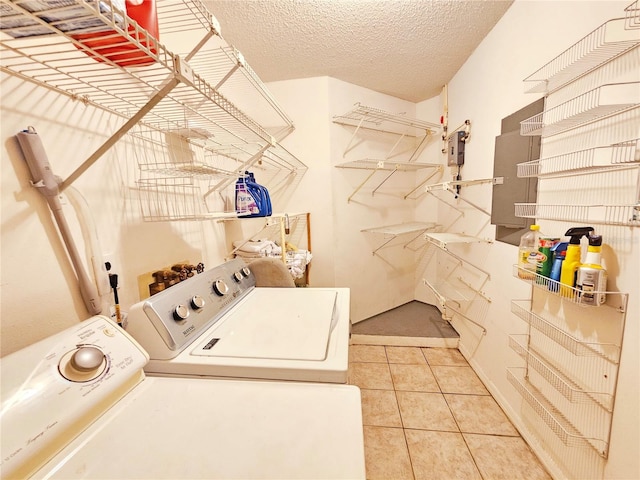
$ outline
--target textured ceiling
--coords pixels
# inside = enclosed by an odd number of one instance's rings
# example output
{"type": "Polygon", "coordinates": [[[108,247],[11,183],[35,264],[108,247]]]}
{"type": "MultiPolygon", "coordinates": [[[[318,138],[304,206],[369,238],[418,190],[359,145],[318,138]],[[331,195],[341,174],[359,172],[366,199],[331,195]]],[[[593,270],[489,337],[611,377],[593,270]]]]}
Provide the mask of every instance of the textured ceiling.
{"type": "Polygon", "coordinates": [[[400,98],[416,102],[437,96],[511,4],[513,0],[203,0],[221,24],[221,36],[243,53],[249,64],[264,82],[320,76],[328,76],[400,98]]]}

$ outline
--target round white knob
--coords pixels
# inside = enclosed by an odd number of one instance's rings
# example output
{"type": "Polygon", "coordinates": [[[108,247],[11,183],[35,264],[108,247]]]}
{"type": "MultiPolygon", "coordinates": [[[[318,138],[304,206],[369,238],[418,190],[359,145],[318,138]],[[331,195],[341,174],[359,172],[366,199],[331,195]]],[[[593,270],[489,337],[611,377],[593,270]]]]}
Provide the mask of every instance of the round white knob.
{"type": "Polygon", "coordinates": [[[192,297],[191,301],[191,305],[195,310],[199,310],[205,306],[205,301],[201,296],[197,295],[196,295],[192,297]]]}
{"type": "Polygon", "coordinates": [[[66,353],[61,357],[58,368],[61,375],[68,380],[81,383],[88,382],[98,379],[108,369],[108,358],[99,348],[89,345],[84,345],[66,353]]]}
{"type": "Polygon", "coordinates": [[[78,349],[71,357],[70,362],[70,366],[77,371],[82,373],[96,371],[102,364],[104,360],[104,353],[99,349],[92,346],[86,346],[78,349]]]}
{"type": "Polygon", "coordinates": [[[233,278],[236,282],[240,282],[243,278],[243,274],[239,271],[233,274],[233,278]]]}
{"type": "Polygon", "coordinates": [[[242,270],[241,270],[245,277],[248,277],[251,273],[250,269],[247,267],[243,267],[242,270]]]}
{"type": "Polygon", "coordinates": [[[181,305],[176,306],[173,313],[174,319],[177,321],[184,320],[189,316],[189,312],[188,308],[184,305],[180,304],[181,305]]]}
{"type": "Polygon", "coordinates": [[[214,290],[217,295],[222,296],[223,296],[228,293],[229,289],[229,288],[223,280],[219,279],[214,282],[213,287],[214,290]]]}

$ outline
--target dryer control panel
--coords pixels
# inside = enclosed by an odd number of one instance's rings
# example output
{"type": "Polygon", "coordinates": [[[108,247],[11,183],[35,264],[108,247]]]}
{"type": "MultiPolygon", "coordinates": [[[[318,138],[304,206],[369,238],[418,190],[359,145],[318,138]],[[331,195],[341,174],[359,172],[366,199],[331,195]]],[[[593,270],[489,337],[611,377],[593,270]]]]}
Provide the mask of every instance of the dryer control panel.
{"type": "Polygon", "coordinates": [[[101,414],[113,405],[144,378],[143,368],[149,360],[145,350],[113,321],[103,316],[95,316],[71,328],[0,359],[2,405],[1,467],[3,478],[26,478],[62,448],[64,442],[74,438],[101,414]]]}
{"type": "Polygon", "coordinates": [[[255,277],[243,259],[236,258],[177,284],[133,306],[129,312],[127,330],[147,351],[153,359],[169,359],[174,357],[197,338],[201,333],[212,325],[251,289],[255,287],[255,277]]]}

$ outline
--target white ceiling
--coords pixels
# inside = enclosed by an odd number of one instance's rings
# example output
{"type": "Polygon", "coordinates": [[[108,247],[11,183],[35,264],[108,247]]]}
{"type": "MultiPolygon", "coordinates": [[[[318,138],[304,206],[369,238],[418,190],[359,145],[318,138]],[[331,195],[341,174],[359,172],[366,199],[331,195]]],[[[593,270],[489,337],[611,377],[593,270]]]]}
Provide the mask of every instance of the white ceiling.
{"type": "Polygon", "coordinates": [[[514,0],[203,0],[220,23],[222,36],[245,56],[249,64],[264,82],[320,76],[329,76],[403,99],[418,102],[438,95],[514,0]]]}

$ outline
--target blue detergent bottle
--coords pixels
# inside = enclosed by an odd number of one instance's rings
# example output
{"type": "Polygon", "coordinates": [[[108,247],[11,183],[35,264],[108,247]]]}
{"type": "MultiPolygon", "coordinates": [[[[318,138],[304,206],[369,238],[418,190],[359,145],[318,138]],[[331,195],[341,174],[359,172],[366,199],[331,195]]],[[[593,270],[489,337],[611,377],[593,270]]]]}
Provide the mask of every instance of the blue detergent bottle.
{"type": "Polygon", "coordinates": [[[259,199],[259,204],[260,216],[270,216],[272,213],[272,209],[270,197],[269,193],[266,187],[257,183],[254,175],[252,172],[246,171],[245,173],[247,177],[247,182],[250,186],[250,189],[255,192],[259,199]]]}
{"type": "Polygon", "coordinates": [[[551,252],[553,256],[553,261],[549,277],[551,281],[549,283],[548,290],[556,292],[559,290],[559,285],[563,261],[565,261],[568,244],[568,242],[559,242],[551,248],[551,252]]]}
{"type": "Polygon", "coordinates": [[[260,212],[259,203],[260,197],[256,198],[255,192],[250,186],[246,176],[243,176],[237,179],[235,187],[235,199],[236,213],[240,216],[246,217],[249,216],[258,216],[260,212]]]}

